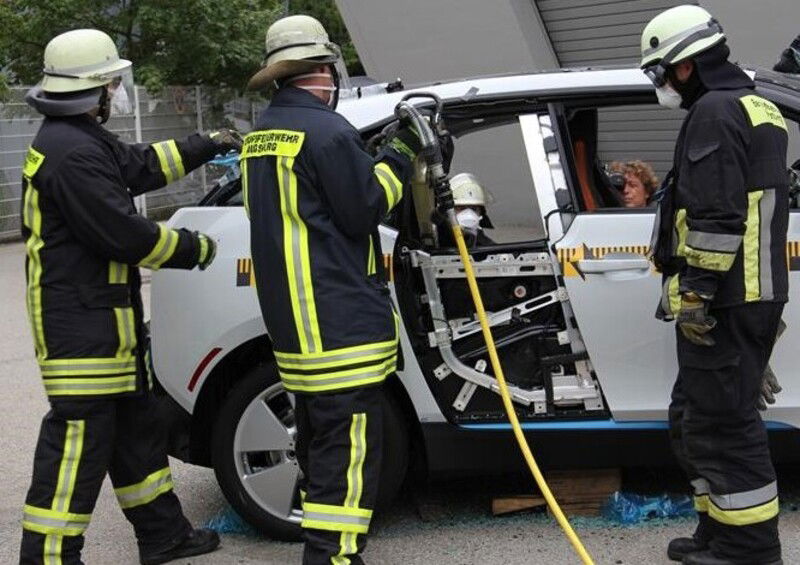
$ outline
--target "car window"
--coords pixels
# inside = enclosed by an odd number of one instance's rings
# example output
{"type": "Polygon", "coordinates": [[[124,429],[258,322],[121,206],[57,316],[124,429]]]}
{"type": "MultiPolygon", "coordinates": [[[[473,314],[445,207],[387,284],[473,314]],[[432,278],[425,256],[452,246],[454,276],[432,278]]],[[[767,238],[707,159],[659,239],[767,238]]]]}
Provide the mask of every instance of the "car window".
{"type": "Polygon", "coordinates": [[[491,195],[492,201],[487,206],[487,214],[494,228],[485,232],[495,243],[506,243],[537,240],[545,236],[534,192],[532,179],[519,122],[515,121],[466,133],[455,139],[455,151],[450,173],[451,177],[464,172],[473,174],[491,195]]]}
{"type": "Polygon", "coordinates": [[[569,133],[569,143],[574,165],[573,177],[580,211],[619,211],[626,209],[653,210],[650,198],[671,167],[675,143],[685,112],[663,108],[656,104],[625,105],[593,107],[589,106],[566,109],[566,117],[569,133]]]}

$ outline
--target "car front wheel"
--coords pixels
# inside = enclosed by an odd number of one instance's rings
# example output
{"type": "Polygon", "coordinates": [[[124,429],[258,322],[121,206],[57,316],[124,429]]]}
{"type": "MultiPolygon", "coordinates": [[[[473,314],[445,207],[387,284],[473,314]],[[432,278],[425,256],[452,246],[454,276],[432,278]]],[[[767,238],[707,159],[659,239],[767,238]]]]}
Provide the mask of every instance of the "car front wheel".
{"type": "MultiPolygon", "coordinates": [[[[256,529],[272,538],[287,541],[298,541],[302,539],[300,524],[302,517],[298,484],[302,474],[294,450],[296,430],[294,416],[294,397],[285,391],[280,381],[274,360],[259,365],[250,370],[228,395],[218,416],[212,439],[212,460],[217,479],[226,498],[237,512],[256,529]]],[[[384,409],[384,431],[383,460],[377,507],[384,507],[393,499],[402,483],[408,464],[408,436],[407,425],[397,404],[388,397],[384,409]]]]}

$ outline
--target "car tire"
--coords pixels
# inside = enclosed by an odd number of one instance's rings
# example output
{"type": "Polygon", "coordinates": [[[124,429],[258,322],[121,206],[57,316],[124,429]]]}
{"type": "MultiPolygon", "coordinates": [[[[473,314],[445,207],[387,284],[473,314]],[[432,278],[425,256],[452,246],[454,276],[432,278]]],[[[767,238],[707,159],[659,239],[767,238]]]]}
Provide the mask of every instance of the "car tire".
{"type": "MultiPolygon", "coordinates": [[[[227,500],[242,518],[260,532],[274,539],[285,541],[298,541],[302,540],[300,498],[296,481],[300,471],[293,453],[294,423],[291,397],[282,387],[275,362],[269,361],[258,365],[247,372],[226,397],[215,424],[212,439],[212,462],[216,477],[227,500]],[[287,485],[283,488],[274,488],[278,484],[287,485]],[[282,425],[285,436],[280,434],[282,425]]],[[[377,504],[378,510],[386,508],[396,495],[406,475],[409,456],[409,442],[408,425],[397,402],[387,394],[384,411],[384,438],[382,471],[377,504]]]]}

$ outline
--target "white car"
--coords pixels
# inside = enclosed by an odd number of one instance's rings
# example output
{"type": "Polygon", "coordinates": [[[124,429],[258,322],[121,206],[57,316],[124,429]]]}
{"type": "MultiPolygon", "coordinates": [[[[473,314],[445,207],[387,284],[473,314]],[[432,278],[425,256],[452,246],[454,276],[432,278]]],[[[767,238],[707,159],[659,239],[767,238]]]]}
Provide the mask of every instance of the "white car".
{"type": "MultiPolygon", "coordinates": [[[[539,460],[547,467],[623,466],[669,462],[666,409],[677,370],[673,326],[653,319],[661,282],[645,257],[654,218],[653,208],[623,209],[600,161],[639,156],[665,173],[682,114],[658,107],[651,83],[637,69],[589,69],[462,80],[343,101],[338,109],[369,139],[393,119],[394,106],[411,90],[434,92],[444,101],[444,119],[455,140],[454,172],[475,172],[499,198],[489,212],[495,224],[505,224],[506,241],[474,250],[475,267],[517,410],[539,460]]],[[[295,459],[292,398],[282,389],[254,290],[248,226],[235,176],[217,186],[198,207],[178,210],[169,224],[209,233],[219,242],[216,260],[207,271],[162,270],[152,277],[152,348],[156,377],[170,399],[174,456],[213,468],[229,503],[251,524],[276,539],[299,539],[301,514],[297,485],[299,468],[295,459]]],[[[392,298],[402,318],[400,369],[387,385],[387,433],[380,499],[389,501],[410,469],[429,477],[508,473],[522,468],[488,361],[456,252],[438,247],[428,188],[416,182],[380,231],[392,298]]],[[[799,457],[788,445],[800,436],[800,371],[791,351],[800,340],[800,300],[786,307],[787,332],[777,346],[771,364],[785,388],[766,415],[776,457],[799,457]]],[[[760,69],[755,75],[758,92],[778,105],[791,123],[800,119],[800,80],[760,69]]],[[[787,254],[792,288],[800,288],[800,211],[794,210],[790,221],[787,254]]]]}

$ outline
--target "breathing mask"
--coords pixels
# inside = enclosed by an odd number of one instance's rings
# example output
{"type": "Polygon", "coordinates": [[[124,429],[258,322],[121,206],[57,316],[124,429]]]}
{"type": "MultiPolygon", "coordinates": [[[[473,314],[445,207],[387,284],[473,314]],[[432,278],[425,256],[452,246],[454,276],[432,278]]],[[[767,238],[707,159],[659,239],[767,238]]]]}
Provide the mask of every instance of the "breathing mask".
{"type": "Polygon", "coordinates": [[[682,102],[682,97],[668,82],[655,89],[659,104],[664,107],[671,109],[680,109],[682,102]]]}
{"type": "Polygon", "coordinates": [[[480,226],[481,217],[473,208],[467,208],[457,213],[457,221],[464,231],[474,234],[477,233],[480,226]]]}

